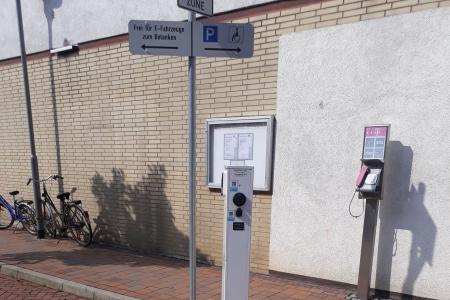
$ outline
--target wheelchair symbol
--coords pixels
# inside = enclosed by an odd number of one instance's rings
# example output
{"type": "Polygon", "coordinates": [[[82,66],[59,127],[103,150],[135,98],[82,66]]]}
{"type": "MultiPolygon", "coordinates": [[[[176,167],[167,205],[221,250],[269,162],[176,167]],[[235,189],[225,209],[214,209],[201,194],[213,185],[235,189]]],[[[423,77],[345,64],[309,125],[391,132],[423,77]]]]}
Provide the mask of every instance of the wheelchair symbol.
{"type": "Polygon", "coordinates": [[[240,43],[242,39],[243,33],[242,31],[242,27],[236,26],[235,27],[231,27],[229,33],[229,42],[232,43],[240,43]]]}

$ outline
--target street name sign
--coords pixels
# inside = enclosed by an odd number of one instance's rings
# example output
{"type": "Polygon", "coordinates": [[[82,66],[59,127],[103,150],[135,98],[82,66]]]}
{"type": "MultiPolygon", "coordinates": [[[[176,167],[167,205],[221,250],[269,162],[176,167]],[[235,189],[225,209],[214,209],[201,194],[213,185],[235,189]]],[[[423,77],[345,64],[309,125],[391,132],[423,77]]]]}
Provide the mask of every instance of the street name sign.
{"type": "Polygon", "coordinates": [[[181,56],[191,56],[191,44],[192,40],[191,35],[191,24],[187,22],[153,21],[137,20],[131,20],[128,25],[129,39],[129,49],[132,54],[145,55],[158,55],[181,56]]]}
{"type": "Polygon", "coordinates": [[[213,0],[179,0],[177,1],[178,7],[182,8],[202,14],[202,15],[213,16],[213,0]]]}
{"type": "Polygon", "coordinates": [[[247,58],[252,57],[254,46],[254,28],[252,24],[230,24],[226,23],[220,24],[213,24],[194,22],[193,27],[193,35],[192,39],[194,56],[213,57],[247,58]]]}

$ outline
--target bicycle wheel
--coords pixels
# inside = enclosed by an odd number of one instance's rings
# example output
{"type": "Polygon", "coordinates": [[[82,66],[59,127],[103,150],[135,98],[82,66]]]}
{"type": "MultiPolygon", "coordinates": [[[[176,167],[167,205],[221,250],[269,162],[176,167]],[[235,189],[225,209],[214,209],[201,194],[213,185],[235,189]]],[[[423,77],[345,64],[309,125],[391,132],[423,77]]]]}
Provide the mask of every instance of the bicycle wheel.
{"type": "Polygon", "coordinates": [[[0,204],[0,230],[10,228],[14,221],[13,217],[8,209],[1,203],[0,204]]]}
{"type": "Polygon", "coordinates": [[[56,217],[52,207],[51,206],[48,202],[45,202],[43,209],[44,227],[47,235],[50,237],[55,238],[56,236],[57,229],[55,217],[56,217]]]}
{"type": "Polygon", "coordinates": [[[27,232],[33,235],[36,235],[37,229],[36,213],[32,207],[24,203],[20,203],[17,207],[18,214],[18,218],[20,222],[24,228],[27,232]]]}
{"type": "Polygon", "coordinates": [[[84,247],[86,247],[90,245],[92,241],[92,231],[90,223],[85,214],[85,213],[81,207],[75,204],[68,204],[66,211],[66,219],[67,225],[70,230],[72,234],[73,239],[79,244],[84,247]]]}

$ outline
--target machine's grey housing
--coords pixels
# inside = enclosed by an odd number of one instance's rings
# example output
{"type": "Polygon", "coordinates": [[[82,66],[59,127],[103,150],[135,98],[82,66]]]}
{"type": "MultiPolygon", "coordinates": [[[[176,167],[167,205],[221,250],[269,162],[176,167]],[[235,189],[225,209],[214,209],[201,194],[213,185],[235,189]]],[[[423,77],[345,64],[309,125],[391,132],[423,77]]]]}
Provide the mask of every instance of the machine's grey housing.
{"type": "Polygon", "coordinates": [[[253,184],[254,168],[251,166],[226,166],[224,174],[223,189],[225,198],[224,213],[224,231],[222,281],[222,300],[248,300],[249,288],[251,233],[253,197],[253,184]]]}

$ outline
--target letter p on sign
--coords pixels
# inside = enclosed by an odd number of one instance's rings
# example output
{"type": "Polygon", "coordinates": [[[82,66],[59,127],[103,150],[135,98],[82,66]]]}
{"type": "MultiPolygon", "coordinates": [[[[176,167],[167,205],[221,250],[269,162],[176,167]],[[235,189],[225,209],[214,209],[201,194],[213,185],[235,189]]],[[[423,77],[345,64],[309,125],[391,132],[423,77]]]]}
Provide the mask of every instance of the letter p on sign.
{"type": "Polygon", "coordinates": [[[203,29],[203,42],[218,42],[218,27],[216,26],[204,26],[203,29]]]}

